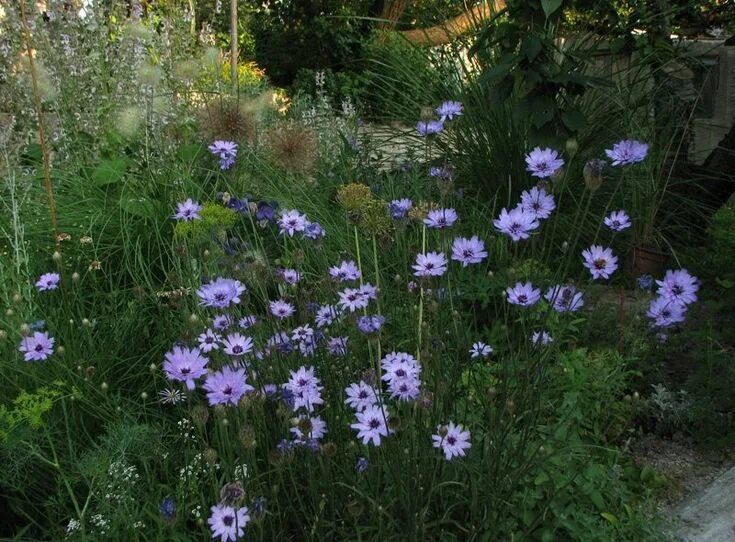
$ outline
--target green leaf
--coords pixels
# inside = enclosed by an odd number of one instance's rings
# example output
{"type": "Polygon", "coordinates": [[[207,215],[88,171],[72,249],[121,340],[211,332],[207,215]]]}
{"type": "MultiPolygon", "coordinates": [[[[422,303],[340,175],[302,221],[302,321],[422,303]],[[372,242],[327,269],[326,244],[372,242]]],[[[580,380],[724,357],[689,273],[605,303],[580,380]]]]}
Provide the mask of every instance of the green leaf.
{"type": "Polygon", "coordinates": [[[619,522],[617,518],[614,514],[607,512],[602,512],[600,515],[610,523],[616,526],[619,522]]]}
{"type": "Polygon", "coordinates": [[[531,34],[526,36],[523,40],[521,50],[528,60],[533,60],[541,52],[542,48],[542,44],[540,39],[536,36],[531,34]]]}
{"type": "Polygon", "coordinates": [[[118,182],[122,179],[127,169],[127,160],[124,158],[117,158],[103,161],[94,169],[91,176],[94,183],[101,186],[118,182]]]}
{"type": "Polygon", "coordinates": [[[562,121],[567,128],[572,132],[576,132],[584,128],[587,124],[587,120],[585,116],[582,112],[577,109],[571,109],[566,111],[561,114],[562,121]]]}
{"type": "Polygon", "coordinates": [[[594,505],[600,510],[604,510],[605,506],[604,500],[601,494],[598,490],[593,490],[589,492],[589,496],[594,505]]]}
{"type": "Polygon", "coordinates": [[[541,0],[541,4],[544,12],[547,19],[555,12],[561,7],[562,0],[541,0]]]}
{"type": "Polygon", "coordinates": [[[156,205],[150,199],[142,197],[128,197],[120,200],[120,206],[123,211],[132,215],[144,218],[154,218],[157,213],[156,205]]]}
{"type": "Polygon", "coordinates": [[[723,288],[728,289],[732,288],[735,284],[731,281],[727,279],[721,279],[718,277],[716,277],[715,280],[717,284],[723,288]]]}
{"type": "Polygon", "coordinates": [[[177,150],[177,157],[184,162],[188,163],[192,163],[199,157],[203,154],[204,150],[204,146],[200,144],[186,144],[181,146],[177,150]]]}

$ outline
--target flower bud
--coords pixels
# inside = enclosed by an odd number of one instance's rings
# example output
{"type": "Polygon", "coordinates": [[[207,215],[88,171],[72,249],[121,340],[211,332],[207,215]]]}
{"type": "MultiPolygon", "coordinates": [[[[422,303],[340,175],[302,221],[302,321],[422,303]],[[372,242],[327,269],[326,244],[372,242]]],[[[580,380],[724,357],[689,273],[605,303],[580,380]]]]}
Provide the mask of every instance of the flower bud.
{"type": "Polygon", "coordinates": [[[65,354],[65,347],[60,345],[56,348],[56,351],[57,355],[62,356],[65,354]]]}
{"type": "Polygon", "coordinates": [[[12,297],[12,302],[17,305],[18,304],[20,304],[22,300],[22,296],[18,293],[15,293],[12,297]]]}
{"type": "Polygon", "coordinates": [[[193,313],[191,313],[188,319],[190,324],[196,324],[199,320],[199,318],[197,314],[193,313]]]}
{"type": "Polygon", "coordinates": [[[76,283],[79,282],[80,278],[80,274],[78,272],[74,272],[71,276],[71,278],[72,282],[76,283]]]}
{"type": "Polygon", "coordinates": [[[604,168],[605,162],[599,159],[593,159],[586,163],[583,169],[583,175],[585,183],[588,189],[595,191],[602,185],[603,181],[602,173],[604,168]]]}
{"type": "Polygon", "coordinates": [[[52,256],[52,260],[57,263],[61,261],[62,257],[61,253],[59,251],[55,251],[52,256]]]}
{"type": "Polygon", "coordinates": [[[20,326],[20,331],[21,335],[25,337],[29,335],[31,331],[30,327],[28,324],[24,323],[20,326]]]}
{"type": "Polygon", "coordinates": [[[5,311],[5,315],[9,317],[13,316],[14,314],[14,310],[11,308],[9,308],[5,311]]]}
{"type": "Polygon", "coordinates": [[[140,395],[141,399],[145,401],[145,400],[149,399],[147,398],[149,397],[147,392],[142,392],[140,395]]]}
{"type": "Polygon", "coordinates": [[[106,392],[109,388],[108,384],[106,382],[102,382],[100,385],[100,387],[101,391],[106,392]]]}
{"type": "Polygon", "coordinates": [[[0,329],[0,341],[3,341],[7,339],[7,332],[4,330],[0,329]]]}
{"type": "Polygon", "coordinates": [[[448,434],[448,427],[443,425],[439,427],[438,431],[438,435],[442,438],[446,437],[447,433],[448,434]]]}
{"type": "Polygon", "coordinates": [[[577,153],[579,147],[577,139],[573,137],[571,137],[567,139],[566,144],[566,150],[568,154],[572,157],[577,153]]]}

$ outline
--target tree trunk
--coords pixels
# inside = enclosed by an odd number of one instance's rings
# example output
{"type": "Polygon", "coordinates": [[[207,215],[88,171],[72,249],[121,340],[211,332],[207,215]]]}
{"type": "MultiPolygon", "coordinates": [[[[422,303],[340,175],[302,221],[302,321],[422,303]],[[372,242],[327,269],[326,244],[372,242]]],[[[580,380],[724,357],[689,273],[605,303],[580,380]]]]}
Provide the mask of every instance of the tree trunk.
{"type": "Polygon", "coordinates": [[[397,33],[409,41],[417,45],[434,46],[449,43],[456,37],[466,32],[475,26],[481,21],[496,14],[505,8],[506,4],[505,0],[491,0],[480,5],[476,5],[459,15],[439,25],[422,29],[415,29],[399,32],[397,33]]]}
{"type": "Polygon", "coordinates": [[[231,45],[231,52],[230,56],[231,68],[231,81],[233,94],[237,94],[238,90],[238,29],[237,0],[231,0],[231,27],[230,31],[231,45]]]}

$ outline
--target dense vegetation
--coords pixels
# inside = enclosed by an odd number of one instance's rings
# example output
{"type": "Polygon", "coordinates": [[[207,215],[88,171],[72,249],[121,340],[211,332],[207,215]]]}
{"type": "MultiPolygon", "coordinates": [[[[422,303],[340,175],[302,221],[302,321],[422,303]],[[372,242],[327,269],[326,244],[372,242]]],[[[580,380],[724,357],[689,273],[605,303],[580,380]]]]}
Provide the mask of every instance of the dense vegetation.
{"type": "MultiPolygon", "coordinates": [[[[733,399],[734,207],[707,192],[730,182],[726,172],[691,171],[684,148],[691,108],[656,71],[678,48],[637,49],[624,78],[606,78],[592,70],[593,40],[563,48],[557,34],[583,2],[509,2],[509,13],[440,50],[425,51],[373,28],[384,6],[369,2],[277,2],[267,11],[243,9],[242,58],[233,91],[226,42],[226,5],[200,2],[194,12],[165,3],[123,5],[51,2],[43,12],[32,1],[3,9],[0,16],[1,176],[0,341],[0,537],[30,540],[661,540],[667,536],[655,500],[674,483],[631,457],[629,443],[645,432],[721,449],[734,444],[733,399]],[[387,144],[363,114],[398,125],[387,144]],[[286,43],[300,55],[267,57],[286,43]],[[280,78],[295,84],[285,91],[272,85],[280,78]],[[318,24],[283,26],[301,18],[318,24]]],[[[413,3],[406,13],[432,24],[461,11],[460,3],[413,3]]]]}

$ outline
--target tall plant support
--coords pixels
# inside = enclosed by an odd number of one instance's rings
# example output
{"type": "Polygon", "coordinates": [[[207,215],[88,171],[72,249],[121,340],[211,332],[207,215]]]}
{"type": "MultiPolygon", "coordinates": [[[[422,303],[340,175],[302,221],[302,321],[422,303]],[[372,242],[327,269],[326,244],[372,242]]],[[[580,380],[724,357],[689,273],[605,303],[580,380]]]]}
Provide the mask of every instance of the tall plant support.
{"type": "Polygon", "coordinates": [[[230,55],[232,91],[235,95],[238,90],[238,71],[237,67],[238,59],[238,21],[237,8],[238,10],[237,0],[231,0],[230,12],[231,16],[231,30],[230,28],[231,48],[230,55]]]}

